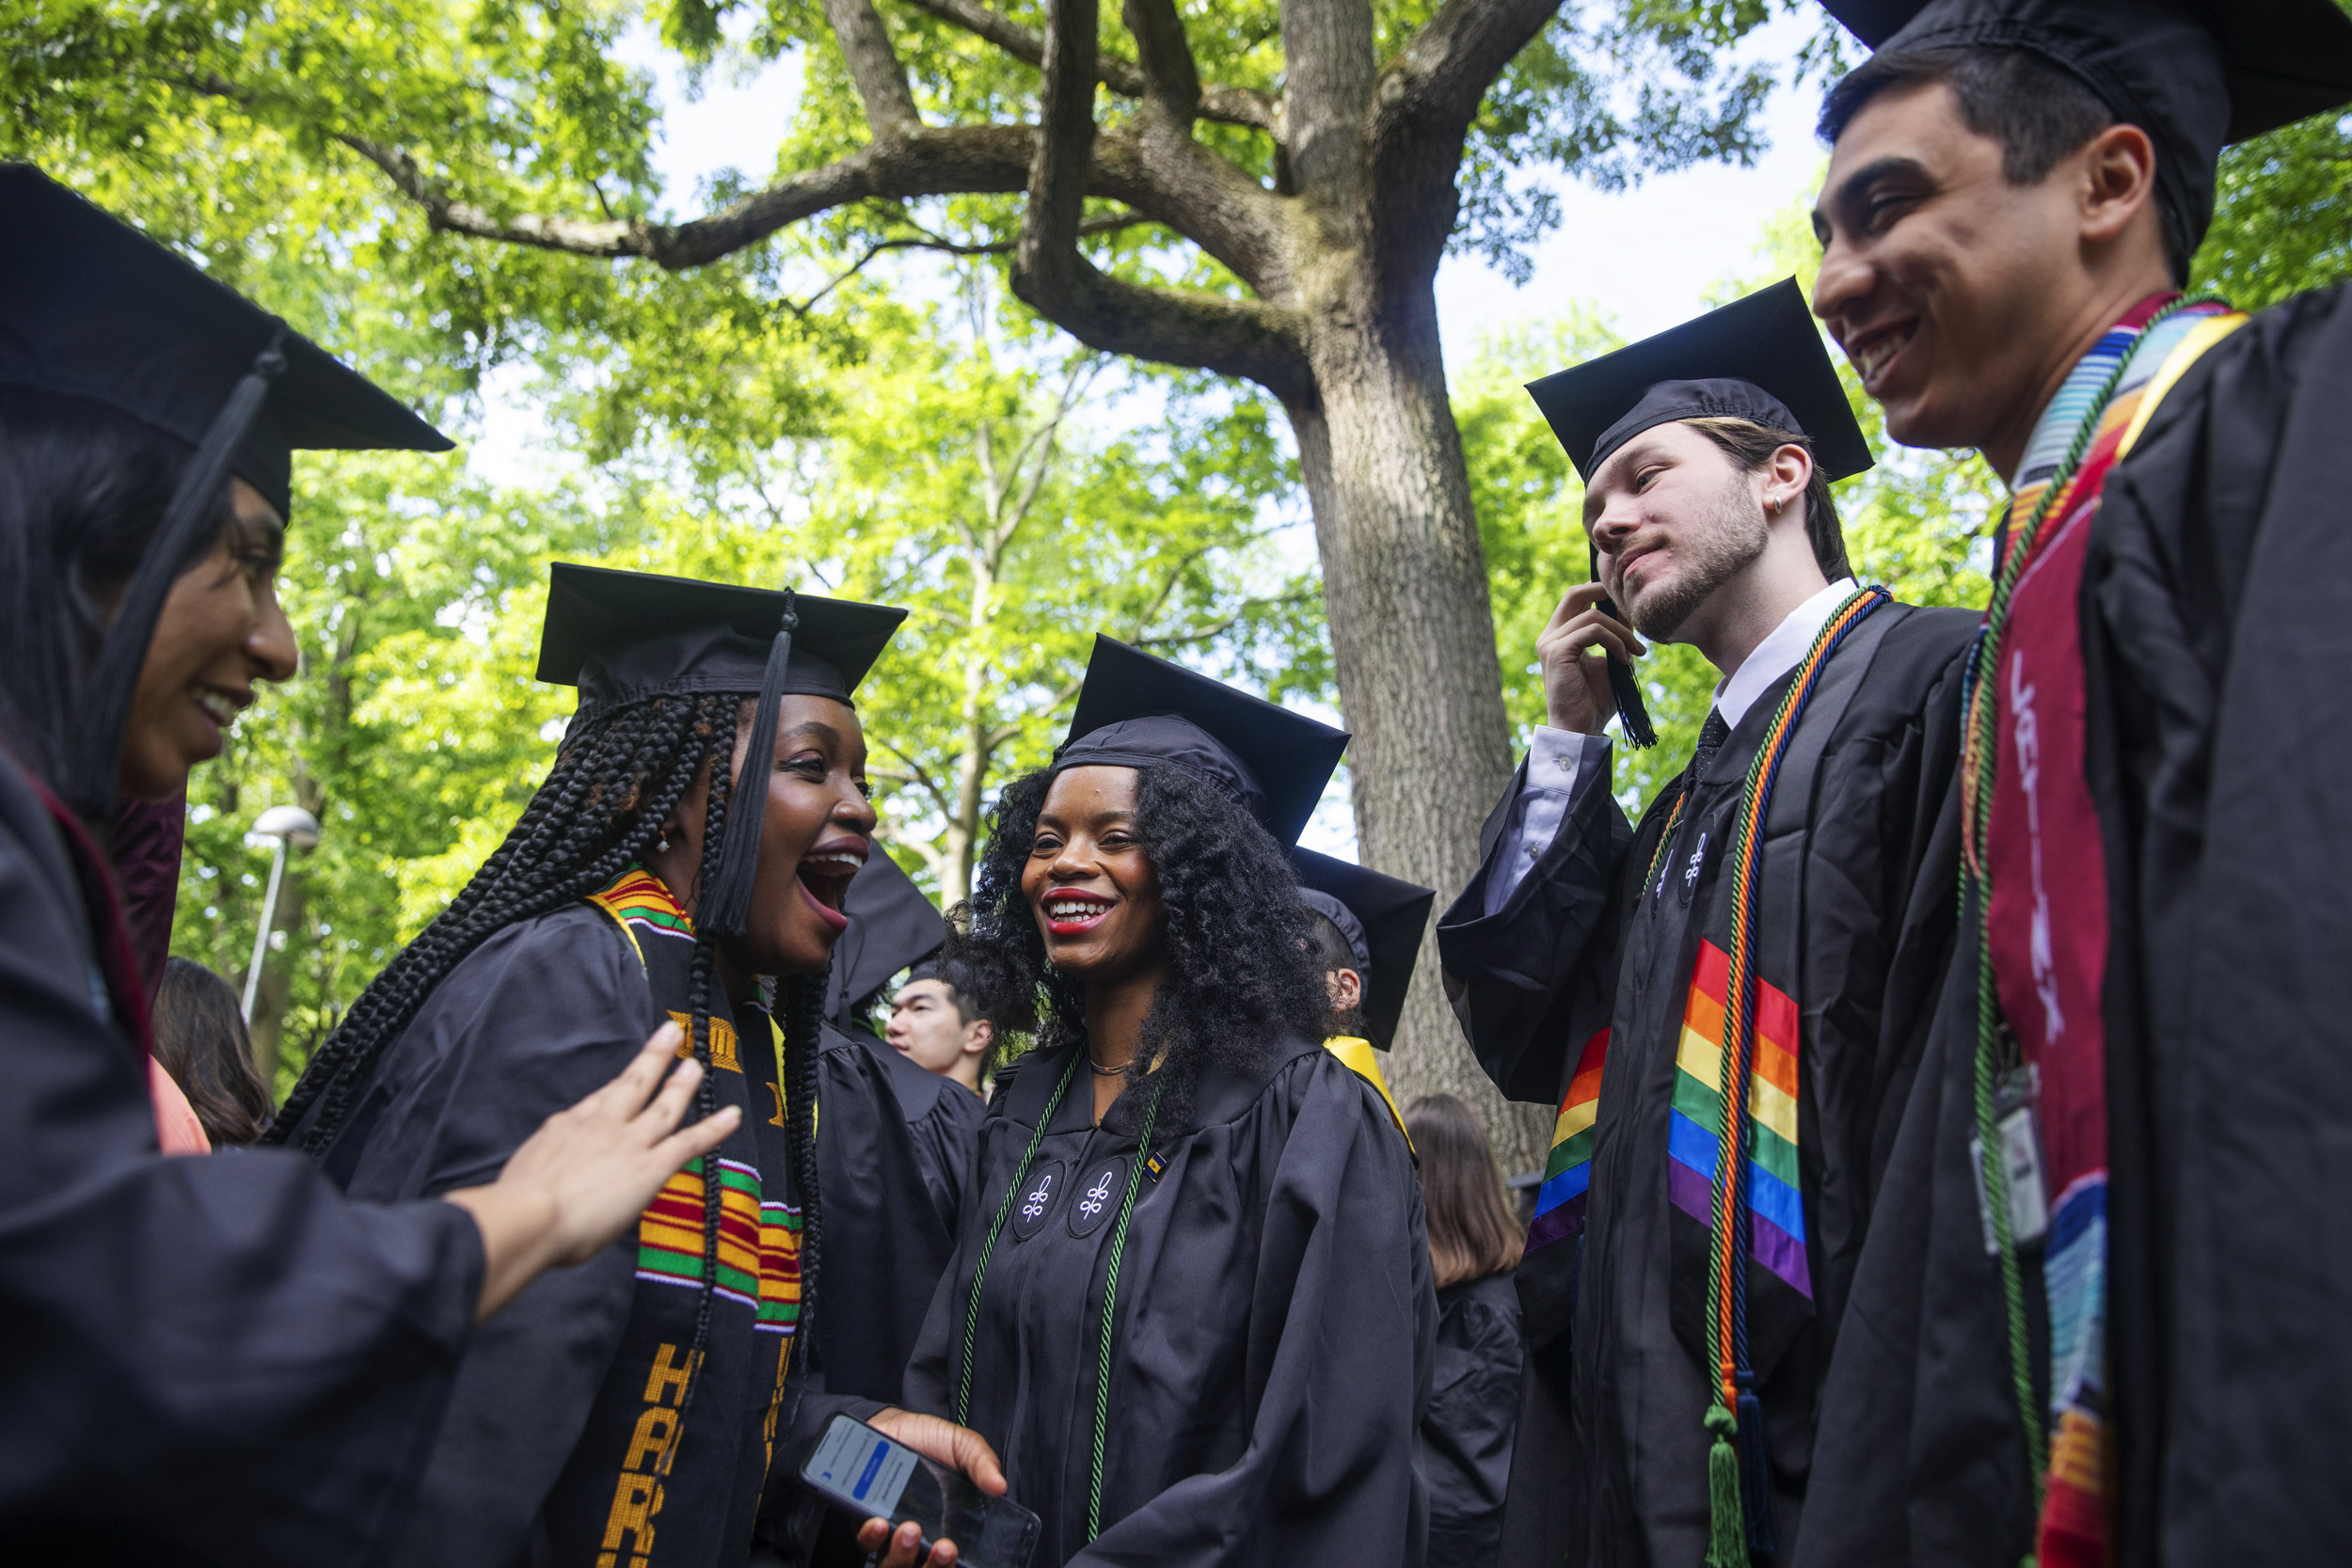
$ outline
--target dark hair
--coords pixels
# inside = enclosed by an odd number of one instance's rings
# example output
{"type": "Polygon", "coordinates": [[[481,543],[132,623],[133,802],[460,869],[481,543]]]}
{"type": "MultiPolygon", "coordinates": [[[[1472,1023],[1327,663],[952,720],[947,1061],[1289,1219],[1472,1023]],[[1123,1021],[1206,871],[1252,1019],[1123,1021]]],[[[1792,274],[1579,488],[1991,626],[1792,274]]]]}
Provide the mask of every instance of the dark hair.
{"type": "MultiPolygon", "coordinates": [[[[2003,179],[2016,186],[2041,184],[2059,160],[2078,150],[2117,119],[2115,113],[2079,75],[2035,51],[1997,45],[1946,44],[1877,53],[1846,75],[1827,92],[1817,124],[1817,135],[1833,146],[1850,122],[1871,99],[1890,87],[1942,82],[1954,92],[1964,124],[1976,134],[1997,140],[2003,149],[2003,179]]],[[[2167,256],[2176,278],[2185,277],[2188,257],[2178,254],[2167,224],[2167,256]]]]}
{"type": "MultiPolygon", "coordinates": [[[[487,938],[505,927],[567,907],[604,888],[639,862],[707,762],[710,763],[701,857],[693,887],[707,887],[716,877],[732,785],[732,754],[746,696],[733,693],[660,694],[604,715],[567,735],[552,768],[504,841],[446,909],[362,991],[341,1026],[311,1058],[268,1140],[280,1142],[317,1107],[301,1147],[316,1156],[328,1149],[381,1051],[404,1030],[440,982],[487,938]]],[[[795,1113],[787,1136],[803,1205],[801,1334],[814,1319],[822,1230],[814,1132],[823,975],[785,976],[775,1014],[785,1035],[785,1091],[795,1113]]],[[[706,1071],[698,1093],[698,1117],[717,1110],[709,1053],[710,1001],[715,979],[715,939],[698,927],[690,981],[691,1044],[706,1071]]],[[[704,1285],[691,1366],[707,1344],[721,1210],[716,1151],[706,1156],[704,1285]]]]}
{"type": "Polygon", "coordinates": [[[228,982],[206,967],[177,956],[167,958],[152,1014],[155,1059],[183,1089],[213,1146],[248,1145],[257,1141],[271,1119],[272,1095],[254,1062],[239,999],[228,982]]]}
{"type": "MultiPolygon", "coordinates": [[[[1213,1064],[1245,1071],[1257,1068],[1284,1035],[1317,1038],[1329,1009],[1319,962],[1309,953],[1307,917],[1287,856],[1263,826],[1225,795],[1170,767],[1137,769],[1136,831],[1159,882],[1168,974],[1143,1020],[1138,1052],[1126,1071],[1130,1089],[1144,1081],[1150,1063],[1160,1062],[1162,1127],[1184,1121],[1201,1069],[1213,1064]]],[[[969,977],[969,991],[998,1030],[1035,1031],[1041,1051],[1084,1040],[1084,993],[1078,982],[1047,965],[1043,942],[1021,889],[1021,877],[1054,774],[1047,769],[1020,778],[999,795],[971,899],[953,911],[946,953],[969,977]]],[[[1123,1094],[1111,1112],[1123,1129],[1140,1118],[1142,1095],[1123,1094]]]]}
{"type": "Polygon", "coordinates": [[[1406,1126],[1418,1158],[1426,1209],[1427,1235],[1437,1289],[1481,1278],[1517,1267],[1524,1243],[1485,1131],[1470,1108],[1457,1097],[1442,1093],[1416,1099],[1406,1110],[1406,1126]]]}
{"type": "MultiPolygon", "coordinates": [[[[68,790],[67,765],[78,726],[89,710],[100,648],[117,598],[142,560],[193,452],[185,444],[100,404],[11,388],[0,390],[0,729],[14,758],[56,791],[68,790]]],[[[216,531],[194,545],[182,569],[202,559],[220,537],[216,531]]],[[[236,525],[225,487],[219,503],[222,531],[236,525]]],[[[69,801],[86,812],[89,801],[69,801]]]]}
{"type": "MultiPolygon", "coordinates": [[[[1708,415],[1684,420],[1727,454],[1743,472],[1754,473],[1767,467],[1773,453],[1788,444],[1801,446],[1811,455],[1815,450],[1812,438],[1800,432],[1778,430],[1743,419],[1708,415]]],[[[1852,574],[1826,475],[1816,461],[1805,492],[1805,528],[1817,562],[1826,578],[1833,581],[1852,574]]]]}
{"type": "MultiPolygon", "coordinates": [[[[905,985],[926,980],[939,984],[956,1011],[960,1025],[965,1029],[987,1017],[975,996],[967,966],[942,954],[916,965],[910,973],[905,985]]],[[[1006,1032],[990,1019],[992,1037],[979,1064],[982,1084],[993,1075],[1004,1054],[1006,1032]]]]}
{"type": "MultiPolygon", "coordinates": [[[[1343,970],[1358,974],[1359,985],[1369,979],[1340,927],[1328,915],[1311,909],[1308,910],[1310,948],[1319,968],[1327,976],[1332,972],[1343,970]]],[[[1343,1010],[1332,1009],[1325,1033],[1361,1036],[1365,1027],[1359,1007],[1343,1010]]]]}

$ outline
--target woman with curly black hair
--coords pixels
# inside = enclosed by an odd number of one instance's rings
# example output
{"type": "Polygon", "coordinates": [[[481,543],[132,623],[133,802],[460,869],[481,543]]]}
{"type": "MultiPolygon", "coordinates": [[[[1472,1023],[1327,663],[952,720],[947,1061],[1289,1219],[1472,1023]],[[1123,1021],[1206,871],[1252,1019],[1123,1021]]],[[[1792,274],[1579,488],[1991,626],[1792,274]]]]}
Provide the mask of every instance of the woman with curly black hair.
{"type": "Polygon", "coordinates": [[[855,1414],[1001,1486],[942,1423],[822,1395],[799,1368],[820,1299],[823,1212],[815,1142],[823,989],[847,888],[872,847],[863,736],[850,695],[905,612],[750,589],[559,563],[553,569],[539,676],[580,689],[580,706],[551,771],[509,835],[449,908],[389,965],[311,1063],[273,1132],[316,1155],[359,1197],[402,1198],[465,1183],[649,1025],[667,1017],[685,1028],[707,1104],[735,1106],[741,1123],[711,1155],[669,1179],[624,1243],[526,1292],[467,1357],[412,1519],[383,1560],[418,1568],[504,1568],[518,1562],[707,1568],[745,1561],[770,1472],[796,1465],[834,1413],[855,1414]]]}
{"type": "Polygon", "coordinates": [[[1411,1452],[1435,1314],[1418,1191],[1406,1148],[1375,1092],[1322,1046],[1331,1006],[1283,846],[1304,826],[1346,736],[1101,638],[1068,742],[1051,768],[1011,784],[1000,798],[972,900],[947,947],[999,1025],[1036,1032],[1037,1046],[991,1103],[959,1243],[906,1379],[910,1402],[976,1428],[1003,1456],[1012,1496],[1042,1518],[1039,1568],[1073,1563],[1408,1564],[1420,1561],[1425,1512],[1411,1452]]]}

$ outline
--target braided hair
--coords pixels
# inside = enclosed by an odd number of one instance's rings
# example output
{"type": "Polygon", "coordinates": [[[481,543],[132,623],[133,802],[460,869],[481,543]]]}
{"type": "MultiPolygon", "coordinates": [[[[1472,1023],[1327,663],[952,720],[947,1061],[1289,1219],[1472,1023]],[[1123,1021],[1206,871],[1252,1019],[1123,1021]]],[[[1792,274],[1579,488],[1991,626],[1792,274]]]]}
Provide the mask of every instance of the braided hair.
{"type": "MultiPolygon", "coordinates": [[[[563,909],[605,888],[641,860],[707,763],[709,772],[697,889],[716,877],[733,784],[732,757],[746,697],[736,693],[658,694],[595,719],[567,736],[553,767],[507,836],[452,903],[362,992],[337,1031],[318,1049],[263,1142],[283,1143],[307,1122],[300,1148],[315,1157],[330,1148],[384,1050],[401,1035],[442,980],[482,943],[505,927],[563,909]]],[[[787,1085],[797,1112],[787,1136],[802,1191],[804,1219],[803,1333],[814,1304],[815,1244],[821,1236],[817,1182],[814,1112],[824,975],[786,976],[777,1016],[784,1026],[787,1085]]],[[[715,941],[698,927],[689,989],[691,1048],[705,1072],[697,1091],[697,1116],[705,1118],[718,1109],[709,1052],[710,1011],[717,960],[715,941]]],[[[697,1367],[707,1344],[715,1281],[722,1207],[718,1152],[701,1158],[705,1187],[703,1284],[689,1367],[697,1367]]],[[[681,1399],[680,1428],[698,1380],[691,1378],[681,1399]]]]}
{"type": "MultiPolygon", "coordinates": [[[[1287,1035],[1320,1038],[1329,1013],[1328,995],[1288,856],[1261,824],[1224,794],[1171,767],[1138,769],[1135,828],[1156,876],[1166,914],[1164,943],[1169,970],[1142,1022],[1137,1052],[1125,1071],[1131,1087],[1155,1069],[1163,1075],[1161,1116],[1165,1125],[1184,1120],[1202,1069],[1214,1063],[1241,1073],[1254,1070],[1287,1035]]],[[[1041,1051],[1085,1039],[1083,987],[1047,963],[1044,943],[1021,888],[1021,879],[1054,774],[1043,769],[1015,782],[1001,792],[971,897],[951,918],[945,958],[966,975],[973,1002],[1001,1030],[1035,1030],[1041,1051]]],[[[1123,1129],[1150,1096],[1122,1094],[1110,1112],[1123,1129]]]]}

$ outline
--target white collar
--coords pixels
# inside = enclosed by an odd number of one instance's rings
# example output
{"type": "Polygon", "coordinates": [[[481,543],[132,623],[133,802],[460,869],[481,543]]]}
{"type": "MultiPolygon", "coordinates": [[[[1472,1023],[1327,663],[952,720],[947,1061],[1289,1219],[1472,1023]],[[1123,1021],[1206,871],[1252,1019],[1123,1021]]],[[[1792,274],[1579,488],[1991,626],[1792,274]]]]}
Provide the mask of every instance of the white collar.
{"type": "Polygon", "coordinates": [[[1736,728],[1756,698],[1800,662],[1836,608],[1857,590],[1855,580],[1849,577],[1834,581],[1794,609],[1749,655],[1745,660],[1715,688],[1712,704],[1729,728],[1736,728]]]}

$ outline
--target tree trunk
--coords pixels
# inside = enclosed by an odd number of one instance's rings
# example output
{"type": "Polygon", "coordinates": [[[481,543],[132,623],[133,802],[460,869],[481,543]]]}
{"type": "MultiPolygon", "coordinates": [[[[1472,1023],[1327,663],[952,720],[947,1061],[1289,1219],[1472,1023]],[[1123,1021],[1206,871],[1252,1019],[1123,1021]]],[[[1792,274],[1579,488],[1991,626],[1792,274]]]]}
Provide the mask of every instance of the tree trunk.
{"type": "MultiPolygon", "coordinates": [[[[1379,319],[1357,304],[1318,311],[1312,356],[1318,401],[1288,407],[1315,521],[1343,710],[1355,736],[1350,759],[1353,808],[1363,863],[1437,889],[1440,912],[1476,871],[1478,826],[1509,781],[1512,766],[1484,560],[1440,359],[1434,299],[1425,287],[1414,309],[1379,319]]],[[[1425,940],[1387,1074],[1401,1103],[1430,1092],[1453,1092],[1478,1110],[1507,1175],[1538,1167],[1549,1119],[1539,1110],[1504,1102],[1476,1063],[1443,995],[1434,935],[1425,940]]]]}

